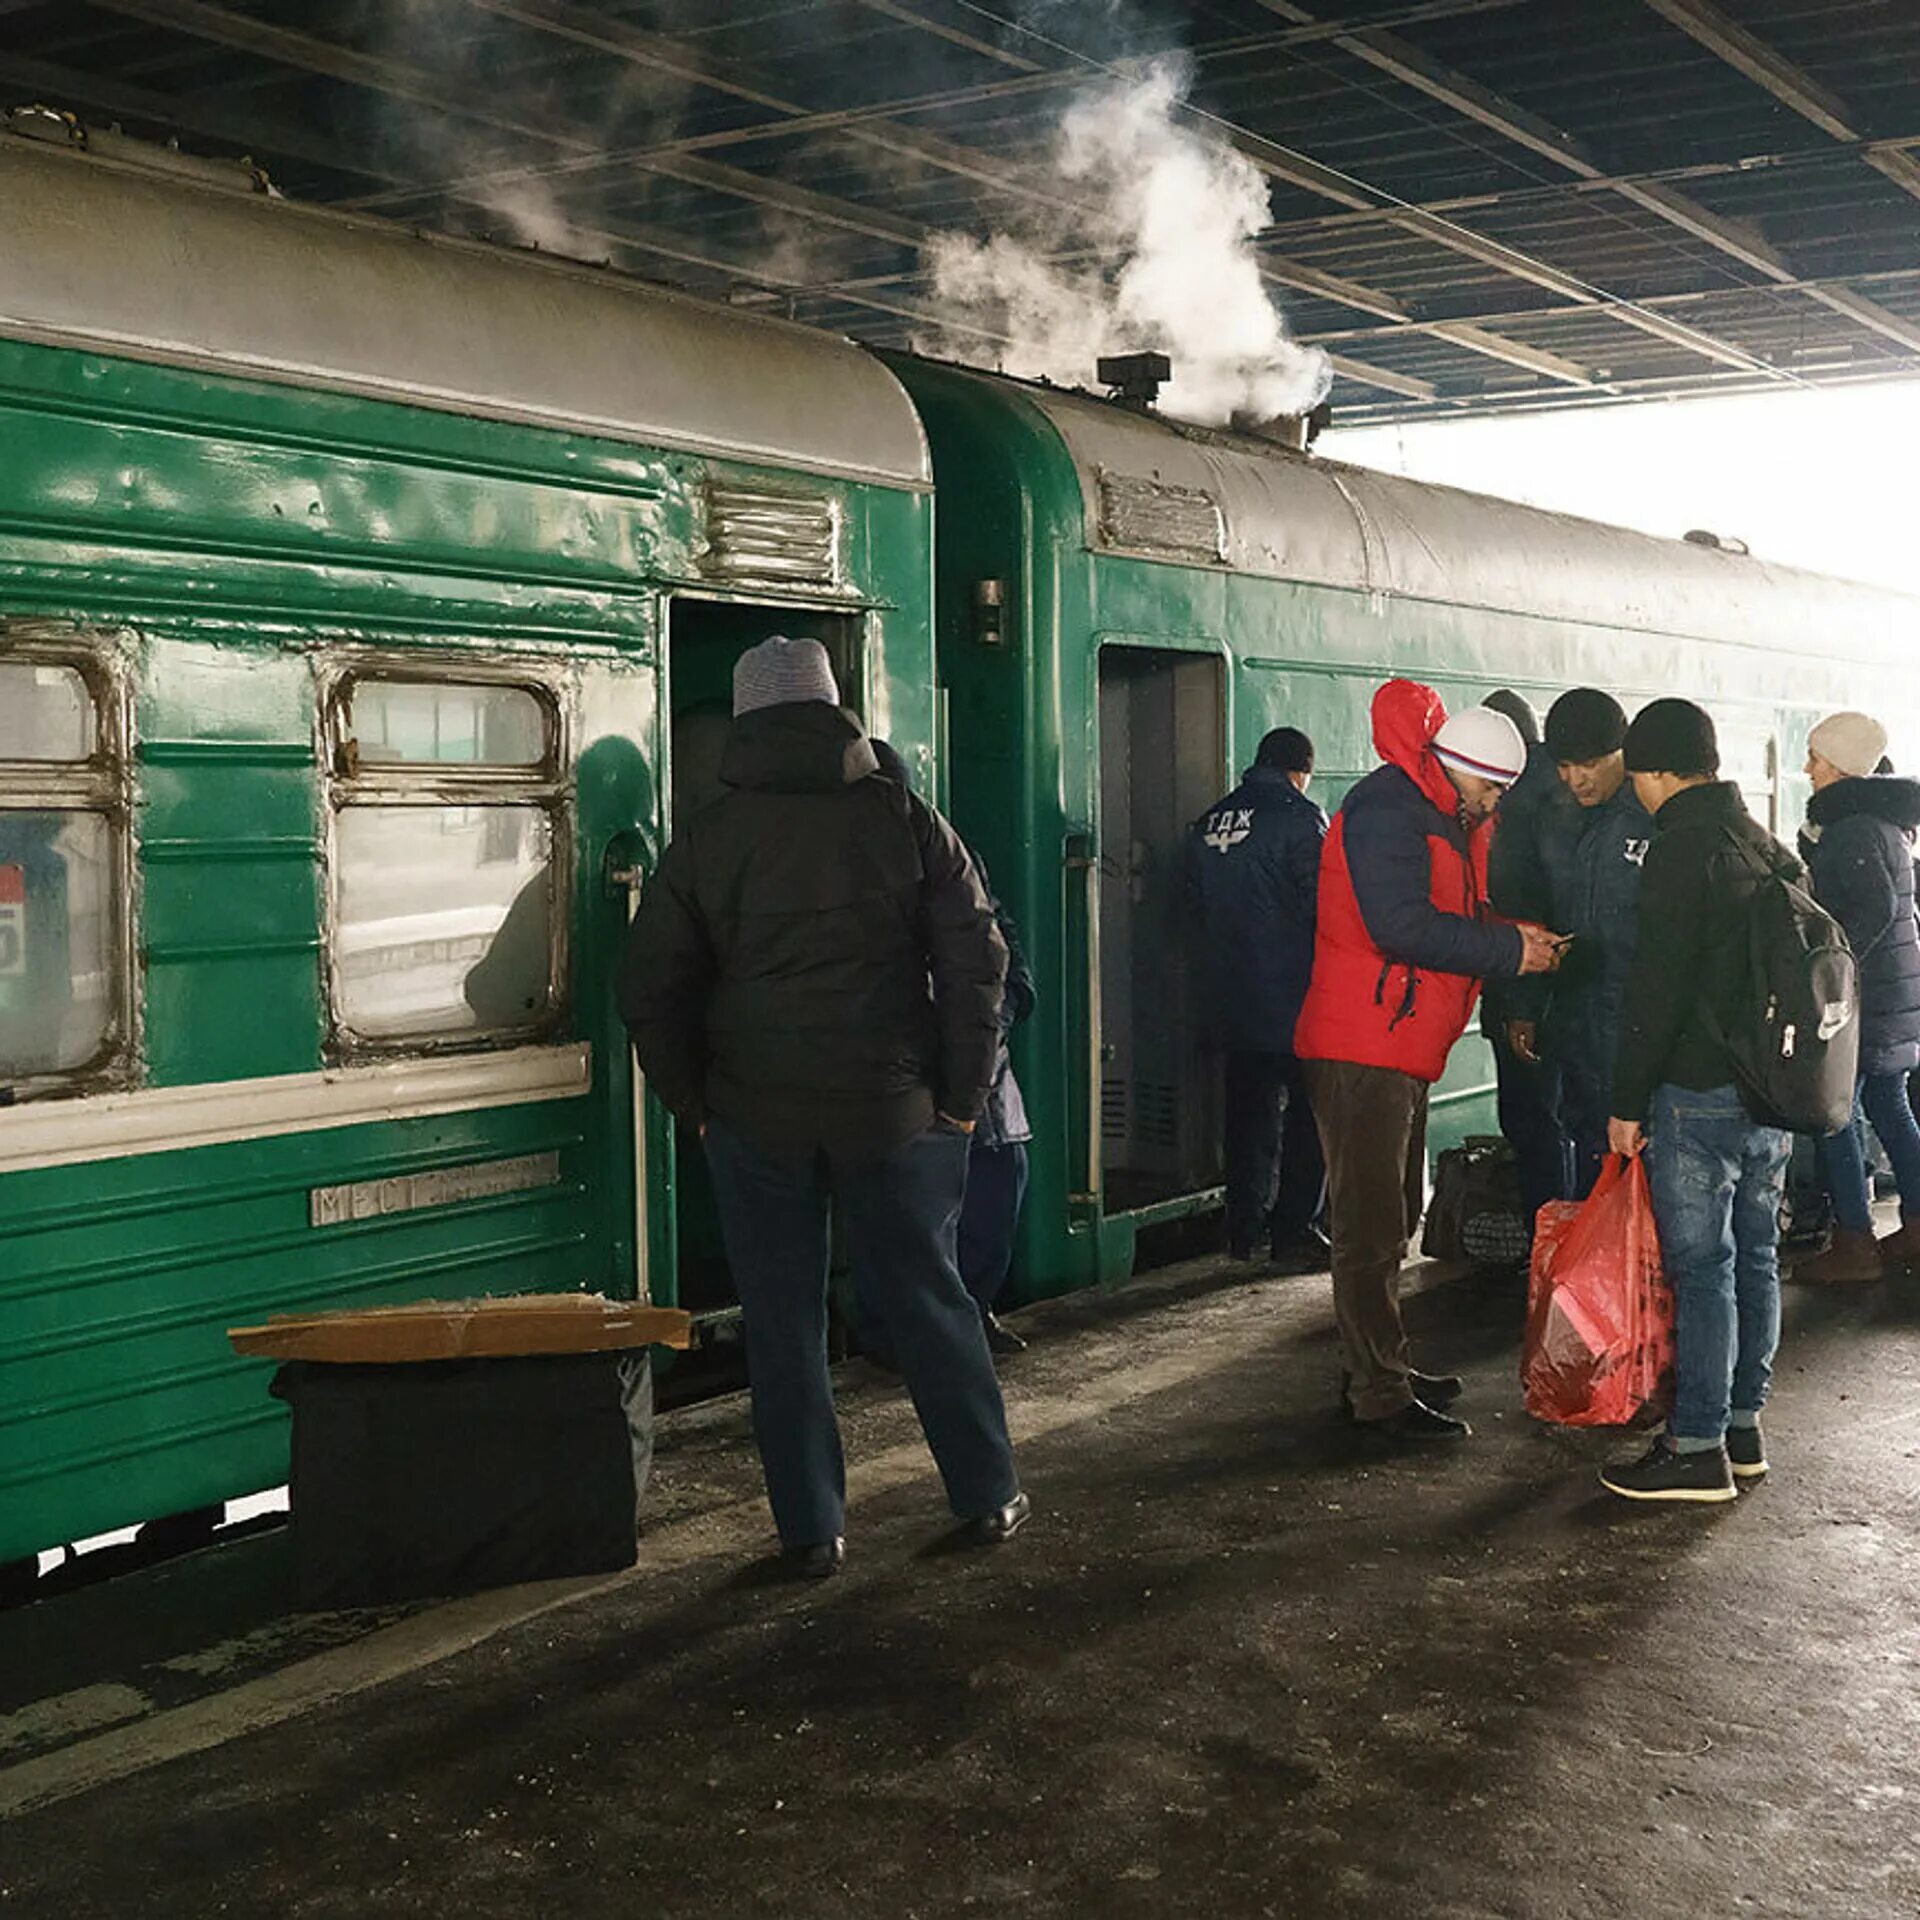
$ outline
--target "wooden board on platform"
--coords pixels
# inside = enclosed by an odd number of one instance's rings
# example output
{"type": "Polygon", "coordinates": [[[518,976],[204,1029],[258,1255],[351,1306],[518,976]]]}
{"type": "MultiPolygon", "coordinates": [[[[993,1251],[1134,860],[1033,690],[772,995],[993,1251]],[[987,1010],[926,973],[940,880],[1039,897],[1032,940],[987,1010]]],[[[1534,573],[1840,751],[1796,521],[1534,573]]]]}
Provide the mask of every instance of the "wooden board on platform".
{"type": "Polygon", "coordinates": [[[345,1363],[413,1363],[426,1361],[608,1351],[662,1345],[683,1349],[691,1346],[691,1317],[687,1312],[587,1294],[545,1294],[454,1301],[428,1300],[393,1306],[275,1317],[264,1325],[228,1329],[234,1350],[248,1357],[345,1363]]]}

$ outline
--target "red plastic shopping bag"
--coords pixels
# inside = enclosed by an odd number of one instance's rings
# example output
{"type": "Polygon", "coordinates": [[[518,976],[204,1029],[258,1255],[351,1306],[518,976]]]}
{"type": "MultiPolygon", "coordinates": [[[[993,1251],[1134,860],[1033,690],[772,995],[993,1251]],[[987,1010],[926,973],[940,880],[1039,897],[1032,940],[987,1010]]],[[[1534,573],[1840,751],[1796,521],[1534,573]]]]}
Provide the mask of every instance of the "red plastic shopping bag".
{"type": "Polygon", "coordinates": [[[1672,1299],[1664,1280],[1644,1161],[1609,1155],[1591,1195],[1584,1203],[1551,1203],[1539,1212],[1532,1258],[1522,1371],[1526,1410],[1539,1419],[1569,1426],[1622,1425],[1633,1420],[1668,1391],[1673,1351],[1672,1299]]]}

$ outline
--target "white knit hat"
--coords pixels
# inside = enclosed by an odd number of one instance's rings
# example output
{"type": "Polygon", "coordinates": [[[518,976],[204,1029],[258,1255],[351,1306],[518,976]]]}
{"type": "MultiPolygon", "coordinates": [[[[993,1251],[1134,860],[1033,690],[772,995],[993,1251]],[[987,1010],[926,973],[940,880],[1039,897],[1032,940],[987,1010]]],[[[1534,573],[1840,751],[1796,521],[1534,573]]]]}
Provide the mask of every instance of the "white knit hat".
{"type": "Polygon", "coordinates": [[[739,655],[733,671],[733,714],[737,716],[771,706],[816,701],[837,707],[840,697],[827,651],[817,639],[774,635],[739,655]]]}
{"type": "Polygon", "coordinates": [[[1829,716],[1813,727],[1809,735],[1809,748],[1845,775],[1863,777],[1873,774],[1887,748],[1888,736],[1885,727],[1868,715],[1855,711],[1842,711],[1829,716]]]}
{"type": "Polygon", "coordinates": [[[1453,715],[1440,728],[1431,744],[1437,757],[1450,768],[1503,786],[1514,783],[1526,767],[1526,745],[1517,726],[1504,713],[1484,707],[1469,707],[1453,715]]]}

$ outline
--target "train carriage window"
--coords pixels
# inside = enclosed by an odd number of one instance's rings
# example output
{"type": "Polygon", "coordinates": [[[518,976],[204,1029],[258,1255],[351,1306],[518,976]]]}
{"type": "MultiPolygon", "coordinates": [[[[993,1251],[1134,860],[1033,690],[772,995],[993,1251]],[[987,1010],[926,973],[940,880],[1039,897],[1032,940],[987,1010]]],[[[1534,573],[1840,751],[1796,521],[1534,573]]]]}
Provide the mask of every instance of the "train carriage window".
{"type": "Polygon", "coordinates": [[[125,917],[128,808],[126,758],[114,719],[112,684],[104,663],[89,655],[63,658],[40,648],[13,650],[0,635],[0,1101],[76,1091],[98,1081],[126,1053],[128,974],[125,917]]]}
{"type": "Polygon", "coordinates": [[[558,706],[549,690],[536,685],[365,672],[348,675],[330,705],[334,805],[331,963],[336,1034],[341,1043],[388,1047],[530,1037],[551,1024],[560,1010],[565,917],[556,910],[567,827],[558,706]]]}

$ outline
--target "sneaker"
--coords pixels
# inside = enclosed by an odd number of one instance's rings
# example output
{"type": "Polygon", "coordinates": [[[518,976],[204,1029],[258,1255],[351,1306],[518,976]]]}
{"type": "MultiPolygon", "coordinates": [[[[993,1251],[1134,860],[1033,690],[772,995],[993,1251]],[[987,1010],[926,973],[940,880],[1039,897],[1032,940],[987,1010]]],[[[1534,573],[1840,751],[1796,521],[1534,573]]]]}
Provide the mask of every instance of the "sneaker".
{"type": "Polygon", "coordinates": [[[1604,1488],[1622,1497],[1636,1500],[1705,1503],[1725,1503],[1738,1498],[1727,1452],[1723,1447],[1681,1453],[1670,1448],[1663,1439],[1655,1441],[1643,1457],[1629,1464],[1604,1467],[1599,1477],[1604,1488]]]}
{"type": "Polygon", "coordinates": [[[1753,1426],[1737,1426],[1729,1428],[1726,1435],[1726,1447],[1731,1471],[1736,1480],[1755,1480],[1767,1474],[1768,1470],[1762,1429],[1757,1424],[1753,1426]]]}

